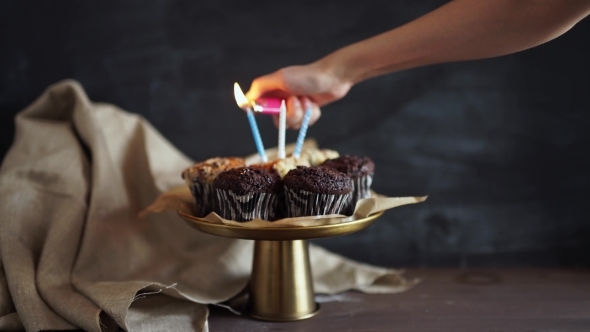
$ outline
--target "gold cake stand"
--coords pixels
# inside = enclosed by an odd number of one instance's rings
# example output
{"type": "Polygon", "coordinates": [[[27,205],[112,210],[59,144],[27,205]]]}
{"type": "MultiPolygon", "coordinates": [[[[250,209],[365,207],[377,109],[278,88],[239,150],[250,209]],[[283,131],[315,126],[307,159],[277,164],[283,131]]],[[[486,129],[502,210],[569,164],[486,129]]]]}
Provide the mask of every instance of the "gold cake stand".
{"type": "Polygon", "coordinates": [[[271,321],[291,321],[307,319],[317,314],[320,306],[314,301],[314,292],[308,250],[308,240],[350,234],[368,227],[373,221],[381,216],[383,212],[376,213],[366,218],[354,220],[346,223],[317,226],[274,228],[248,228],[236,226],[217,224],[202,221],[195,217],[190,207],[183,205],[177,212],[191,226],[205,233],[223,237],[242,239],[255,240],[252,272],[248,290],[249,296],[249,301],[246,314],[256,319],[271,321]]]}

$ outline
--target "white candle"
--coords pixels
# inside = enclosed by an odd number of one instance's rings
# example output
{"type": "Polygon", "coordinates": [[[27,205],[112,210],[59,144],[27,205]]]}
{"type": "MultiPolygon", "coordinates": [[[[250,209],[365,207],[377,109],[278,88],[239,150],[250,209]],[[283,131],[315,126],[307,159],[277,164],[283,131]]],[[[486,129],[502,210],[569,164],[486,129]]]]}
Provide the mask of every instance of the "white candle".
{"type": "Polygon", "coordinates": [[[279,116],[279,128],[278,151],[278,158],[280,159],[284,159],[286,158],[285,151],[285,144],[286,122],[286,107],[285,100],[282,100],[281,105],[279,116]]]}

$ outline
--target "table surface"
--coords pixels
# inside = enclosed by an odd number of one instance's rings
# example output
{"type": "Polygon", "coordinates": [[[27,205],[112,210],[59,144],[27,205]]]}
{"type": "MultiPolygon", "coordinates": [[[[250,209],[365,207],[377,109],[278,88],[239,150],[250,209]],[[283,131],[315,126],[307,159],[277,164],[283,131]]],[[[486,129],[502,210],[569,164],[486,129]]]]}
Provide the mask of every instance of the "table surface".
{"type": "Polygon", "coordinates": [[[524,269],[458,269],[452,270],[412,269],[405,272],[408,278],[418,277],[423,281],[407,292],[396,294],[364,294],[357,292],[349,292],[332,296],[320,296],[316,299],[321,303],[320,313],[311,319],[295,322],[282,323],[264,322],[233,314],[224,309],[212,307],[209,319],[209,331],[373,331],[479,331],[500,332],[517,331],[522,332],[545,331],[590,331],[590,270],[524,269]]]}

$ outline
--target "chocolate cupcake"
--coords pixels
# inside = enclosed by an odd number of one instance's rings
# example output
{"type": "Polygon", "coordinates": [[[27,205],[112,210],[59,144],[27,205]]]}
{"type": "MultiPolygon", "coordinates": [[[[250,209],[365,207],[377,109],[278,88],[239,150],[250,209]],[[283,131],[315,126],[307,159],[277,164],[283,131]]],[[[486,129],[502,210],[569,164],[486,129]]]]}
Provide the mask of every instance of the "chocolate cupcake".
{"type": "Polygon", "coordinates": [[[214,210],[217,203],[216,195],[213,189],[213,182],[218,175],[222,172],[233,168],[245,166],[245,161],[241,158],[229,157],[231,158],[212,158],[202,162],[197,163],[183,172],[182,177],[188,185],[195,200],[196,208],[195,212],[197,217],[204,217],[214,210]]]}
{"type": "MultiPolygon", "coordinates": [[[[255,164],[250,167],[264,169],[272,173],[278,175],[282,179],[289,171],[298,167],[299,166],[310,166],[308,160],[301,158],[297,159],[293,157],[288,157],[288,158],[276,160],[262,164],[255,164]]],[[[276,219],[281,219],[287,215],[287,209],[286,205],[285,194],[282,188],[278,194],[278,201],[276,215],[276,219]]]]}
{"type": "Polygon", "coordinates": [[[283,189],[279,176],[263,169],[250,167],[239,167],[224,172],[218,175],[214,182],[214,186],[218,202],[215,212],[223,218],[231,220],[243,222],[258,219],[273,221],[276,217],[276,213],[279,193],[283,189]]]}
{"type": "Polygon", "coordinates": [[[353,185],[353,191],[345,208],[343,213],[347,215],[352,215],[356,206],[358,200],[371,197],[370,188],[373,180],[374,170],[374,164],[371,158],[346,155],[338,158],[325,161],[321,166],[337,170],[345,174],[351,178],[353,185]]]}
{"type": "Polygon", "coordinates": [[[287,208],[287,217],[313,216],[320,215],[339,214],[345,206],[352,191],[352,184],[350,178],[344,174],[333,169],[321,167],[299,167],[290,171],[283,179],[287,208]]]}

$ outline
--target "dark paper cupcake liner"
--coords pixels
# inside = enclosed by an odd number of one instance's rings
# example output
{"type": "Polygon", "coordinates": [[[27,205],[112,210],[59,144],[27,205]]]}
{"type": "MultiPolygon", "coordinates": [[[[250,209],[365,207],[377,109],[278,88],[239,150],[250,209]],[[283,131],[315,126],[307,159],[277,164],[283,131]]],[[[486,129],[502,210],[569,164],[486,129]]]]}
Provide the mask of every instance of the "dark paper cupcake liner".
{"type": "Polygon", "coordinates": [[[280,220],[278,219],[286,218],[288,214],[287,211],[287,204],[285,194],[283,190],[280,194],[277,194],[277,206],[274,220],[280,220]]]}
{"type": "Polygon", "coordinates": [[[367,175],[352,180],[353,186],[353,190],[349,198],[345,207],[342,212],[344,214],[348,216],[353,215],[357,202],[362,199],[371,197],[370,189],[373,179],[373,175],[367,175]]]}
{"type": "Polygon", "coordinates": [[[190,190],[195,200],[196,208],[195,212],[197,217],[205,217],[210,213],[215,210],[216,202],[216,198],[214,189],[212,184],[205,184],[198,182],[196,182],[189,185],[190,190]]]}
{"type": "Polygon", "coordinates": [[[264,220],[272,221],[276,219],[277,205],[277,195],[268,193],[256,193],[216,189],[216,195],[218,200],[218,204],[215,212],[225,219],[242,222],[249,221],[257,218],[264,220]]]}
{"type": "Polygon", "coordinates": [[[339,195],[325,194],[319,194],[301,190],[296,191],[285,187],[287,210],[287,217],[291,217],[314,216],[321,215],[340,214],[342,210],[347,204],[350,194],[339,195]]]}

